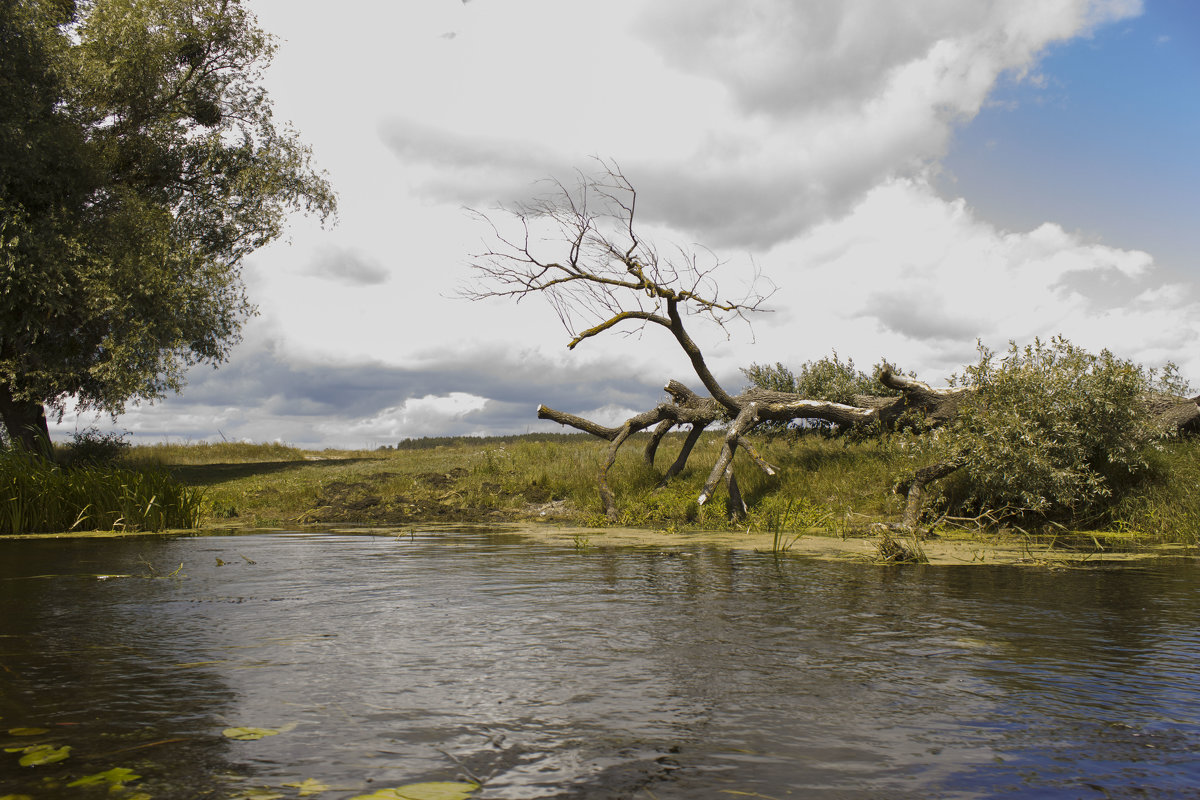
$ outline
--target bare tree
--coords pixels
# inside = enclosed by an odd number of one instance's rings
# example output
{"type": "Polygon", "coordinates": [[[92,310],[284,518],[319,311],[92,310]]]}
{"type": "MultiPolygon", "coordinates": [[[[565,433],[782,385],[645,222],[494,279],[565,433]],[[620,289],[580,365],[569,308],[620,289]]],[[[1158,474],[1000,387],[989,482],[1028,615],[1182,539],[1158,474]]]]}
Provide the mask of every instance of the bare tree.
{"type": "MultiPolygon", "coordinates": [[[[705,504],[723,481],[728,491],[730,515],[736,519],[746,513],[732,466],[739,450],[769,476],[776,473],[745,437],[761,424],[820,419],[841,426],[872,426],[882,431],[918,418],[922,426],[936,427],[954,418],[968,388],[937,389],[885,367],[877,377],[899,396],[856,395],[853,405],[810,399],[797,394],[753,388],[733,396],[714,378],[700,348],[685,329],[685,316],[724,328],[763,309],[770,294],[755,290],[755,281],[741,298],[733,299],[723,293],[714,278],[723,263],[708,250],[677,247],[665,256],[635,230],[638,193],[616,164],[602,161],[600,177],[581,175],[575,187],[552,181],[547,197],[525,204],[500,208],[496,215],[473,212],[492,228],[491,245],[472,259],[476,281],[463,294],[472,299],[541,297],[551,304],[570,336],[568,348],[607,331],[638,332],[653,324],[667,329],[683,349],[708,396],[701,396],[676,379],[665,384],[667,400],[613,428],[541,405],[536,414],[607,440],[610,444],[598,474],[599,493],[607,516],[617,518],[618,510],[608,477],[621,446],[635,433],[653,428],[643,458],[652,466],[663,437],[676,426],[690,429],[679,454],[662,478],[664,484],[682,470],[702,432],[711,426],[725,425],[723,445],[697,500],[705,504]]],[[[908,500],[903,525],[914,529],[920,515],[924,488],[963,466],[953,459],[924,466],[896,488],[908,500]]],[[[1158,413],[1176,427],[1200,422],[1200,409],[1194,400],[1171,398],[1158,413]]]]}
{"type": "Polygon", "coordinates": [[[607,477],[621,446],[636,432],[654,427],[644,458],[652,465],[660,442],[669,430],[681,425],[691,428],[678,457],[663,477],[664,482],[681,472],[701,432],[717,423],[728,424],[723,448],[697,501],[703,505],[723,480],[729,490],[731,515],[740,516],[745,510],[733,471],[733,458],[739,449],[769,475],[776,472],[744,437],[762,422],[816,418],[848,426],[879,420],[887,424],[910,408],[919,407],[932,412],[954,396],[891,373],[885,378],[906,393],[900,398],[864,398],[862,407],[818,401],[787,393],[753,389],[734,397],[712,374],[701,350],[685,328],[684,317],[698,317],[723,329],[762,309],[769,295],[752,286],[737,300],[723,294],[714,277],[723,263],[708,250],[678,247],[665,257],[635,229],[638,193],[616,164],[603,162],[600,177],[581,175],[575,188],[553,181],[551,194],[534,202],[499,209],[505,225],[491,215],[474,212],[492,228],[491,246],[472,259],[477,281],[463,294],[472,299],[541,297],[551,304],[570,336],[568,349],[609,330],[633,332],[655,324],[668,330],[688,357],[708,397],[700,396],[676,380],[665,385],[669,400],[612,428],[541,405],[537,415],[606,439],[611,443],[597,482],[607,516],[616,517],[618,508],[607,477]]]}

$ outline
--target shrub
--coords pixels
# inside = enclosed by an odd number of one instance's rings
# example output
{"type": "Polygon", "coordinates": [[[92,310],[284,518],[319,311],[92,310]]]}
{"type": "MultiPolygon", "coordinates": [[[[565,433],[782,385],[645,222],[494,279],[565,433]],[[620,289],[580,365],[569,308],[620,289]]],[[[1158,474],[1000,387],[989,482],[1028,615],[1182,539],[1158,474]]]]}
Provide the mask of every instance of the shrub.
{"type": "Polygon", "coordinates": [[[1074,517],[1095,512],[1147,468],[1146,447],[1157,435],[1142,398],[1149,389],[1154,374],[1131,362],[1114,357],[1107,349],[1094,356],[1059,336],[1046,343],[1039,339],[1022,349],[1012,342],[1003,357],[980,345],[980,360],[951,382],[973,390],[960,408],[958,416],[944,429],[916,438],[914,452],[933,453],[937,459],[963,462],[963,469],[948,484],[952,501],[966,511],[1036,514],[1045,517],[1074,517]]]}
{"type": "Polygon", "coordinates": [[[126,439],[128,433],[119,434],[114,431],[103,435],[95,426],[81,431],[76,430],[72,436],[71,442],[65,446],[66,452],[65,463],[74,466],[110,466],[116,464],[132,446],[126,439]]]}
{"type": "MultiPolygon", "coordinates": [[[[852,357],[842,361],[835,349],[831,356],[804,363],[796,373],[777,362],[774,366],[755,364],[741,370],[753,386],[768,390],[793,393],[807,399],[854,405],[856,395],[891,396],[899,393],[884,386],[876,377],[882,365],[877,366],[874,375],[869,375],[856,368],[852,357]]],[[[818,420],[803,420],[789,425],[782,423],[768,423],[757,427],[758,432],[779,433],[791,427],[828,432],[837,429],[832,423],[818,420]]]]}
{"type": "Polygon", "coordinates": [[[831,356],[804,363],[796,374],[778,362],[774,366],[755,364],[742,370],[753,386],[765,389],[798,394],[807,399],[820,400],[845,404],[853,404],[855,395],[891,396],[897,393],[884,387],[875,377],[856,369],[853,359],[841,360],[835,350],[831,356]]]}

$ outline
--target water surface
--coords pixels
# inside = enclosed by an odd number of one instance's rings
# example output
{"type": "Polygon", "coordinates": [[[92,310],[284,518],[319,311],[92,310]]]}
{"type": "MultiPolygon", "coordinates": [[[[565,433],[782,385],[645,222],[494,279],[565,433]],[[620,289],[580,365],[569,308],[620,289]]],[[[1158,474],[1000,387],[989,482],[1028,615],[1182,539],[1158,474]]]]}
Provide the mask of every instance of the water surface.
{"type": "Polygon", "coordinates": [[[123,766],[143,776],[130,787],[156,798],[231,798],[265,790],[290,798],[309,777],[331,787],[317,797],[336,800],[412,782],[478,779],[485,798],[972,798],[1200,797],[1200,578],[1192,561],[1067,570],[992,566],[894,567],[816,561],[718,549],[580,549],[532,544],[510,535],[463,532],[395,536],[315,534],[0,542],[0,738],[5,746],[70,745],[70,758],[55,764],[20,768],[17,753],[0,753],[0,791],[43,797],[105,797],[104,791],[65,787],[72,779],[123,766]],[[238,725],[284,730],[257,741],[231,741],[221,731],[238,725]],[[46,728],[45,734],[5,734],[16,728],[46,728]]]}

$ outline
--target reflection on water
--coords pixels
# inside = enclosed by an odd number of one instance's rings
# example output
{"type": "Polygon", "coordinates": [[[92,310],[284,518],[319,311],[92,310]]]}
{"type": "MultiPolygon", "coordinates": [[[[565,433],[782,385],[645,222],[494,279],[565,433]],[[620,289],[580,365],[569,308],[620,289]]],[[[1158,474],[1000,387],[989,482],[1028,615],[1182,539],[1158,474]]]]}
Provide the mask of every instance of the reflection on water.
{"type": "Polygon", "coordinates": [[[263,786],[290,798],[307,777],[331,786],[320,798],[342,798],[413,782],[482,778],[481,798],[912,797],[1200,797],[1199,579],[1192,563],[1065,571],[1004,567],[877,567],[701,549],[677,551],[547,548],[499,535],[362,536],[279,534],[201,538],[0,542],[0,729],[48,728],[32,738],[0,733],[5,748],[41,741],[73,747],[68,761],[40,767],[19,767],[16,753],[0,753],[0,790],[42,797],[79,796],[66,782],[120,765],[144,776],[135,786],[156,798],[232,797],[263,786]],[[220,734],[228,726],[293,727],[258,741],[231,741],[220,734]]]}

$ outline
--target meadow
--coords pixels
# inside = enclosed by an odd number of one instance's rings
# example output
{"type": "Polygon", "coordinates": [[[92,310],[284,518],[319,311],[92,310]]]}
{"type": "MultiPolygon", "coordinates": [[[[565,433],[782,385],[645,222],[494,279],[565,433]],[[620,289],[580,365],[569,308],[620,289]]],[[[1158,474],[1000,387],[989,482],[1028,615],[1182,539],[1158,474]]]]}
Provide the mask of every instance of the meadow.
{"type": "MultiPolygon", "coordinates": [[[[430,523],[532,522],[596,528],[614,526],[671,531],[695,530],[776,532],[820,531],[844,537],[868,534],[900,520],[904,502],[891,489],[908,464],[902,450],[885,438],[859,441],[815,435],[761,436],[755,443],[766,459],[781,469],[771,477],[740,460],[737,474],[749,513],[731,522],[724,492],[700,506],[696,498],[722,443],[716,431],[701,438],[686,469],[665,487],[658,486],[662,470],[672,462],[684,436],[670,434],[659,447],[657,467],[644,464],[641,439],[624,446],[610,476],[620,513],[616,521],[604,517],[595,479],[608,444],[586,434],[532,434],[521,436],[417,439],[375,450],[305,450],[284,444],[208,443],[162,444],[122,448],[107,465],[54,466],[10,451],[0,461],[0,485],[10,496],[0,516],[0,533],[106,530],[149,531],[178,528],[269,528],[330,525],[403,526],[430,523]]],[[[1171,439],[1150,454],[1151,467],[1098,514],[1029,531],[1013,524],[998,529],[989,518],[931,518],[933,530],[991,536],[1001,532],[1061,535],[1074,530],[1130,543],[1196,545],[1200,532],[1200,440],[1171,439]]]]}
{"type": "MultiPolygon", "coordinates": [[[[614,522],[603,516],[595,479],[608,444],[585,434],[533,434],[524,436],[409,440],[389,449],[307,451],[279,444],[165,444],[132,448],[123,459],[130,466],[164,471],[205,495],[200,522],[204,526],[259,527],[329,524],[405,525],[426,522],[549,522],[589,527],[623,526],[675,530],[823,530],[836,535],[856,535],[900,520],[904,504],[891,488],[908,463],[902,451],[885,439],[857,441],[813,435],[762,437],[755,443],[767,460],[781,469],[773,478],[740,460],[737,474],[750,513],[732,523],[723,491],[703,506],[695,500],[721,445],[719,432],[703,436],[683,473],[659,489],[660,471],[672,462],[684,436],[671,434],[660,445],[656,468],[644,464],[641,439],[624,446],[610,476],[620,513],[614,522]]],[[[1151,467],[1100,513],[1076,521],[1074,528],[1153,543],[1197,544],[1200,530],[1200,440],[1171,439],[1150,454],[1151,467]]],[[[988,519],[945,518],[938,525],[994,534],[988,519]]]]}

